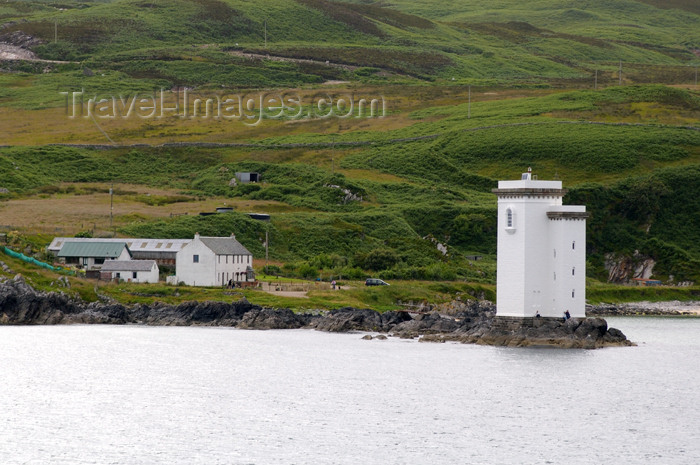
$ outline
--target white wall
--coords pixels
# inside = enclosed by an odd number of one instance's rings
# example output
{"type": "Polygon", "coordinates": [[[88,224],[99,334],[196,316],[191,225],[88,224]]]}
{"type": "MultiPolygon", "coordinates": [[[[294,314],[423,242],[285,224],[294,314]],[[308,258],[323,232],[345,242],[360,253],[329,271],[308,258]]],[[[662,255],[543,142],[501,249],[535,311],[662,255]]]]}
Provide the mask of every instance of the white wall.
{"type": "Polygon", "coordinates": [[[218,255],[216,258],[216,279],[219,285],[226,285],[231,278],[236,282],[241,282],[247,280],[245,273],[248,266],[252,266],[252,255],[218,255]]]}
{"type": "Polygon", "coordinates": [[[192,241],[177,252],[176,263],[176,273],[178,282],[183,282],[187,285],[194,286],[212,286],[221,285],[216,280],[216,262],[214,253],[202,243],[197,235],[192,241]],[[193,259],[194,254],[199,256],[199,262],[195,263],[193,259]]]}
{"type": "Polygon", "coordinates": [[[498,315],[519,317],[534,316],[538,310],[543,317],[550,301],[551,285],[548,275],[551,259],[549,221],[546,213],[554,205],[561,204],[561,196],[530,197],[514,195],[510,198],[499,198],[498,211],[497,305],[498,315]],[[513,212],[513,229],[506,228],[507,209],[513,212]]]}
{"type": "Polygon", "coordinates": [[[139,283],[159,283],[159,269],[155,263],[150,271],[139,271],[135,272],[137,276],[136,278],[133,278],[133,271],[129,271],[111,272],[112,279],[120,279],[126,282],[139,283]]]}
{"type": "Polygon", "coordinates": [[[550,223],[552,231],[552,248],[557,250],[557,255],[552,264],[552,307],[551,314],[541,316],[561,317],[566,310],[570,311],[571,317],[585,318],[585,246],[585,219],[552,219],[550,223]],[[556,280],[553,279],[556,272],[556,280]]]}

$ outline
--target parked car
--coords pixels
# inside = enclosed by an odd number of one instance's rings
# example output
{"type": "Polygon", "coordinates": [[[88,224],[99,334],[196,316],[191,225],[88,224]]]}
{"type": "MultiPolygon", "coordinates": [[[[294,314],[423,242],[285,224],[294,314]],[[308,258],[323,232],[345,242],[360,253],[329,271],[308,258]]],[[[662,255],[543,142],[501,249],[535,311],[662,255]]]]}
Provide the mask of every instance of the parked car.
{"type": "Polygon", "coordinates": [[[367,278],[365,284],[367,286],[388,286],[389,284],[384,281],[380,279],[372,278],[367,278]]]}

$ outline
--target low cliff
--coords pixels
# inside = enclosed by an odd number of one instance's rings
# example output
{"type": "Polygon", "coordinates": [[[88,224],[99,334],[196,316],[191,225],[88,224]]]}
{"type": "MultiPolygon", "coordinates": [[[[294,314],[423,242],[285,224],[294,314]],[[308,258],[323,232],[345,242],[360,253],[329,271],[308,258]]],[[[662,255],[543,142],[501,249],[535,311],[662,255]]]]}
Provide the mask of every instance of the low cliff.
{"type": "Polygon", "coordinates": [[[423,313],[393,312],[379,313],[373,310],[347,307],[317,314],[295,313],[288,309],[276,309],[257,306],[244,299],[234,302],[188,302],[177,305],[156,304],[127,306],[117,303],[87,303],[56,292],[37,292],[18,275],[14,280],[0,282],[0,324],[10,325],[55,324],[123,324],[232,326],[244,329],[282,329],[311,328],[322,331],[337,332],[361,331],[387,333],[397,337],[408,338],[421,337],[422,341],[442,342],[447,341],[506,346],[525,346],[542,345],[571,348],[591,348],[633,345],[619,330],[608,328],[604,319],[596,318],[563,320],[542,318],[522,321],[502,319],[495,316],[495,306],[489,302],[479,301],[451,302],[449,315],[435,311],[423,313]]]}

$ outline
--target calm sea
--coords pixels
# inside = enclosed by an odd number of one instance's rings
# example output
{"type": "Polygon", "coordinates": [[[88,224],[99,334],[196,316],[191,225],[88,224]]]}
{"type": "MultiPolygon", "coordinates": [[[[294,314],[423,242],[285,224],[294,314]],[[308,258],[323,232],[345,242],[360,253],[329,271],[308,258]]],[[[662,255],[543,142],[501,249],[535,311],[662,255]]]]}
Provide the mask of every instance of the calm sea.
{"type": "Polygon", "coordinates": [[[427,344],[406,340],[360,340],[361,334],[329,334],[309,330],[249,331],[224,328],[115,326],[0,327],[0,464],[418,464],[700,464],[700,319],[642,318],[608,318],[609,323],[625,332],[639,347],[597,350],[513,349],[454,344],[427,344]]]}

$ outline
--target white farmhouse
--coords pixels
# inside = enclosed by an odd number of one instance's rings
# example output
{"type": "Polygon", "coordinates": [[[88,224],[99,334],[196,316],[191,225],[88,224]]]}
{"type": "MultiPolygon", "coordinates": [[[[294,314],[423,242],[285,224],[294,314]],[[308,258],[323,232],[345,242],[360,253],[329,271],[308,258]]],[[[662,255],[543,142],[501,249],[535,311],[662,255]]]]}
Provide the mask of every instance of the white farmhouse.
{"type": "Polygon", "coordinates": [[[523,173],[520,180],[510,181],[499,181],[498,188],[493,190],[498,197],[497,316],[512,317],[535,317],[538,313],[542,317],[563,317],[567,310],[572,317],[585,318],[585,279],[586,213],[585,206],[562,206],[562,198],[567,192],[560,181],[539,181],[529,168],[527,173],[523,173]]]}
{"type": "Polygon", "coordinates": [[[237,283],[254,281],[253,265],[253,256],[245,247],[236,240],[233,234],[229,237],[202,237],[196,233],[194,239],[177,252],[176,265],[176,281],[193,286],[225,286],[231,281],[237,283]]]}
{"type": "Polygon", "coordinates": [[[106,260],[101,268],[101,277],[108,280],[119,279],[127,282],[140,283],[159,283],[159,269],[157,263],[153,260],[106,260]]]}

